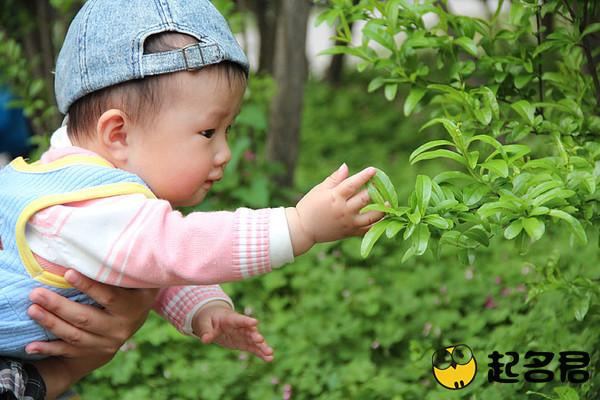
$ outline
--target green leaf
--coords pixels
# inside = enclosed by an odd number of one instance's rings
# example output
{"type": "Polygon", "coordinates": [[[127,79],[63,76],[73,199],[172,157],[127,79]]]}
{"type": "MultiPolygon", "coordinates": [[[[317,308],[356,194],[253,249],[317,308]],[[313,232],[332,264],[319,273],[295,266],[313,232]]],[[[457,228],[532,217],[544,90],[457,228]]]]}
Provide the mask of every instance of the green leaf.
{"type": "Polygon", "coordinates": [[[584,37],[588,35],[596,32],[600,32],[600,22],[595,23],[591,24],[590,24],[582,33],[579,39],[581,41],[584,37]]]}
{"type": "Polygon", "coordinates": [[[385,201],[384,199],[375,186],[372,182],[369,182],[367,186],[368,193],[371,200],[373,202],[377,204],[384,205],[385,201]]]}
{"type": "Polygon", "coordinates": [[[418,175],[416,181],[415,189],[415,193],[417,201],[417,206],[422,216],[424,215],[430,200],[432,191],[432,185],[430,177],[426,175],[418,175]]]}
{"type": "Polygon", "coordinates": [[[508,177],[508,167],[507,162],[503,160],[494,159],[483,163],[480,166],[485,169],[487,169],[492,172],[493,172],[498,175],[505,178],[508,177]]]}
{"type": "Polygon", "coordinates": [[[453,224],[452,225],[451,221],[444,218],[437,214],[432,214],[425,216],[423,220],[428,224],[440,229],[447,229],[451,228],[453,224]]]}
{"type": "Polygon", "coordinates": [[[411,162],[412,165],[420,161],[425,160],[439,158],[449,158],[465,166],[466,166],[466,162],[465,162],[464,158],[457,153],[447,150],[439,149],[441,150],[436,150],[422,153],[415,157],[411,162]]]}
{"type": "Polygon", "coordinates": [[[410,246],[404,254],[401,260],[401,263],[403,263],[407,260],[415,255],[415,248],[412,246],[410,246]]]}
{"type": "Polygon", "coordinates": [[[383,204],[369,204],[361,209],[360,212],[362,214],[371,211],[377,211],[389,214],[394,214],[395,210],[392,208],[383,204]]]}
{"type": "Polygon", "coordinates": [[[410,92],[405,101],[403,110],[405,116],[409,116],[412,112],[416,106],[426,93],[426,89],[419,87],[413,87],[410,92]]]}
{"type": "Polygon", "coordinates": [[[429,227],[425,224],[419,224],[416,228],[416,233],[413,237],[413,245],[415,248],[415,255],[419,256],[420,255],[424,254],[427,248],[430,235],[429,227]]]}
{"type": "Polygon", "coordinates": [[[489,107],[483,107],[478,109],[477,108],[472,110],[475,116],[480,123],[485,126],[489,125],[492,119],[492,113],[489,107]]]}
{"type": "Polygon", "coordinates": [[[537,197],[532,201],[532,206],[541,206],[550,201],[557,199],[563,199],[571,197],[577,193],[573,190],[569,190],[560,188],[556,188],[552,189],[537,197]]]}
{"type": "Polygon", "coordinates": [[[524,218],[522,222],[523,227],[528,235],[532,240],[532,241],[536,241],[540,239],[543,235],[545,231],[545,223],[536,218],[524,218]]]}
{"type": "Polygon", "coordinates": [[[505,229],[504,233],[504,237],[509,240],[511,240],[518,236],[521,232],[523,228],[522,219],[520,218],[516,220],[515,220],[505,229]]]}
{"type": "Polygon", "coordinates": [[[469,239],[474,241],[484,246],[489,246],[489,236],[487,232],[483,229],[481,225],[477,225],[468,229],[461,234],[469,239]]]}
{"type": "Polygon", "coordinates": [[[385,219],[380,221],[373,225],[365,235],[362,240],[361,245],[360,253],[363,258],[365,258],[369,255],[371,251],[373,246],[385,231],[390,221],[385,219]]]}
{"type": "Polygon", "coordinates": [[[514,78],[515,86],[516,88],[520,89],[524,87],[532,80],[533,76],[534,75],[528,74],[522,74],[520,75],[519,75],[514,78]]]}
{"type": "Polygon", "coordinates": [[[426,143],[420,146],[415,150],[413,151],[409,157],[409,162],[413,163],[412,162],[413,159],[420,154],[430,149],[441,146],[453,146],[455,145],[451,142],[447,140],[435,140],[426,143]]]}
{"type": "Polygon", "coordinates": [[[569,214],[561,210],[556,209],[552,209],[549,213],[550,216],[561,219],[567,222],[571,228],[573,232],[580,242],[587,245],[587,236],[585,231],[583,227],[580,222],[576,218],[569,214]]]}
{"type": "Polygon", "coordinates": [[[468,186],[463,190],[463,201],[465,205],[469,206],[473,206],[479,202],[486,194],[490,192],[490,188],[487,186],[479,183],[475,183],[468,186]]]}
{"type": "Polygon", "coordinates": [[[385,98],[389,101],[390,101],[394,100],[397,94],[398,90],[398,85],[399,84],[396,83],[392,84],[388,84],[386,85],[384,90],[385,98]]]}
{"type": "Polygon", "coordinates": [[[455,144],[460,146],[462,142],[462,134],[459,129],[457,124],[453,121],[449,119],[445,118],[434,118],[421,127],[421,131],[433,125],[441,123],[450,135],[453,140],[455,144]]]}
{"type": "Polygon", "coordinates": [[[406,223],[403,223],[398,221],[392,220],[388,226],[387,227],[385,233],[386,233],[386,237],[391,239],[392,238],[397,235],[400,231],[406,227],[406,223]]]}
{"type": "Polygon", "coordinates": [[[376,173],[370,181],[376,188],[378,192],[383,196],[384,202],[388,201],[393,208],[398,208],[398,198],[396,190],[394,186],[388,176],[380,169],[376,169],[376,173]]]}
{"type": "Polygon", "coordinates": [[[379,76],[370,81],[370,82],[367,89],[368,93],[371,93],[382,87],[385,83],[385,78],[379,76]]]}
{"type": "Polygon", "coordinates": [[[554,388],[554,392],[560,397],[556,400],[580,400],[580,397],[576,390],[568,386],[560,386],[562,387],[558,387],[554,388]]]}
{"type": "Polygon", "coordinates": [[[454,44],[459,46],[464,49],[467,53],[475,57],[477,57],[478,53],[477,50],[477,46],[473,40],[474,39],[472,39],[468,37],[462,37],[458,38],[453,41],[454,44]]]}
{"type": "Polygon", "coordinates": [[[583,296],[578,298],[574,305],[575,311],[575,317],[577,321],[583,321],[589,310],[591,298],[591,293],[589,292],[583,296]]]}
{"type": "Polygon", "coordinates": [[[533,125],[535,108],[526,100],[520,100],[510,106],[527,122],[531,125],[533,125]]]}
{"type": "Polygon", "coordinates": [[[515,205],[512,201],[501,200],[500,201],[492,202],[484,204],[476,211],[482,218],[487,218],[492,215],[499,213],[505,213],[515,210],[515,205]]]}
{"type": "Polygon", "coordinates": [[[479,157],[479,152],[477,151],[472,151],[467,154],[468,164],[471,169],[475,169],[475,168],[477,165],[479,157]]]}
{"type": "Polygon", "coordinates": [[[449,181],[455,180],[467,182],[471,182],[475,180],[472,176],[459,171],[446,171],[437,175],[433,178],[433,182],[440,184],[449,181]]]}

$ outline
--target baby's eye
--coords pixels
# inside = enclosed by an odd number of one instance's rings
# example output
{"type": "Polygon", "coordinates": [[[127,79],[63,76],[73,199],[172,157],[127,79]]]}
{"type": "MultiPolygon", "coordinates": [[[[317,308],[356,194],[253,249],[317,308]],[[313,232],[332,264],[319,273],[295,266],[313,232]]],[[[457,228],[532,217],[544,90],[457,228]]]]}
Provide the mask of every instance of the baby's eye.
{"type": "Polygon", "coordinates": [[[215,130],[213,129],[209,129],[200,132],[198,133],[209,139],[213,137],[215,133],[215,130]]]}

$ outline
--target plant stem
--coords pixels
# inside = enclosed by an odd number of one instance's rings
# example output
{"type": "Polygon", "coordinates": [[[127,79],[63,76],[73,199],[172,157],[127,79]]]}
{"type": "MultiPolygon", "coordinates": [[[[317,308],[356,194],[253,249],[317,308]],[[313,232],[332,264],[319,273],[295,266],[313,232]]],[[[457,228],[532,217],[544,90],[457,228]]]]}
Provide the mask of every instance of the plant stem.
{"type": "MultiPolygon", "coordinates": [[[[595,61],[592,54],[588,37],[583,37],[582,40],[583,48],[588,64],[588,68],[594,84],[595,89],[596,101],[599,107],[600,105],[600,81],[598,77],[595,61]]],[[[588,25],[588,16],[589,0],[584,1],[584,9],[583,20],[580,25],[580,31],[583,32],[588,25]]]]}
{"type": "MultiPolygon", "coordinates": [[[[538,86],[539,92],[540,102],[544,102],[544,90],[542,76],[542,70],[543,56],[540,52],[540,58],[538,61],[538,86]]],[[[540,46],[542,42],[541,31],[540,32],[541,24],[541,4],[538,4],[536,14],[537,32],[536,30],[537,42],[538,46],[540,46]]]]}

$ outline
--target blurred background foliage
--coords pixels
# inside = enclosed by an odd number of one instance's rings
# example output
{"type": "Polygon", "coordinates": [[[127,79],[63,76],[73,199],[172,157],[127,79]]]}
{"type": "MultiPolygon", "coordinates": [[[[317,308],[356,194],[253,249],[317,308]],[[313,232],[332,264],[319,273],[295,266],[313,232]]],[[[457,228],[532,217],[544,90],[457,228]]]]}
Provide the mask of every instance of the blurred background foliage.
{"type": "MultiPolygon", "coordinates": [[[[571,226],[543,219],[552,228],[539,235],[532,229],[518,231],[524,247],[506,239],[503,231],[489,233],[487,246],[447,246],[401,262],[410,244],[399,238],[377,242],[367,258],[362,257],[360,238],[319,245],[289,266],[260,278],[223,285],[241,312],[260,318],[262,331],[277,353],[274,363],[266,364],[249,356],[200,343],[182,335],[154,315],[108,365],[83,380],[77,387],[85,399],[425,399],[599,399],[599,304],[600,255],[598,249],[598,88],[593,77],[598,75],[598,11],[595,1],[512,1],[484,20],[452,14],[446,1],[318,1],[311,9],[336,28],[335,58],[325,76],[301,75],[303,99],[296,138],[296,159],[281,159],[269,154],[269,140],[274,140],[273,103],[281,83],[275,60],[277,28],[299,1],[250,0],[233,2],[215,1],[237,31],[243,31],[249,20],[257,21],[261,39],[261,56],[231,137],[233,157],[224,178],[198,210],[234,209],[241,206],[264,207],[292,204],[298,197],[345,161],[353,172],[371,164],[386,172],[397,191],[400,205],[409,203],[423,177],[450,171],[468,172],[455,159],[435,158],[413,164],[416,149],[435,140],[453,140],[443,123],[421,130],[430,119],[441,117],[458,124],[467,139],[478,133],[496,140],[503,146],[514,144],[526,146],[533,152],[505,166],[495,162],[480,168],[491,151],[482,149],[476,175],[508,187],[530,160],[551,157],[544,171],[532,169],[530,180],[549,175],[575,193],[553,204],[579,220],[588,242],[577,241],[571,226]],[[582,350],[591,353],[590,381],[571,385],[559,381],[558,354],[550,365],[556,379],[546,384],[525,383],[523,357],[513,371],[520,374],[516,384],[488,383],[488,354],[509,352],[582,350]],[[466,342],[473,350],[480,369],[474,382],[462,391],[448,391],[437,384],[431,373],[431,355],[436,348],[466,342]],[[438,31],[422,22],[427,11],[439,15],[438,31]],[[342,61],[348,54],[358,57],[357,72],[342,61]],[[348,34],[361,30],[362,42],[350,42],[348,34]],[[593,61],[590,65],[582,38],[584,32],[593,61]],[[292,176],[281,180],[292,164],[292,176]]],[[[16,94],[35,131],[36,155],[47,146],[48,135],[61,122],[52,97],[52,65],[68,22],[82,2],[73,0],[33,1],[4,0],[0,16],[0,80],[16,94]]],[[[492,200],[485,193],[460,212],[473,213],[492,200]]],[[[496,223],[504,228],[524,216],[500,212],[496,223]]],[[[465,223],[463,214],[443,214],[455,227],[465,223]]],[[[451,192],[464,205],[465,187],[456,185],[451,192]]],[[[456,146],[446,143],[440,148],[464,156],[456,146]]]]}

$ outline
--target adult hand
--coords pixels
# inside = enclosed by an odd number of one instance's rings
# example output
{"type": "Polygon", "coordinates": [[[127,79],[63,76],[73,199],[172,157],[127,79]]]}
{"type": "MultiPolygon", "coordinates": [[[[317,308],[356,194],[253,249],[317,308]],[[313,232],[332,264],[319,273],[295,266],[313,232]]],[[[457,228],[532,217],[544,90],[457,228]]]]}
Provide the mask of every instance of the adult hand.
{"type": "Polygon", "coordinates": [[[108,356],[106,361],[110,360],[126,340],[130,338],[144,322],[157,294],[157,289],[127,289],[106,285],[92,280],[73,270],[68,270],[64,278],[74,287],[89,296],[105,308],[103,309],[89,305],[73,302],[47,289],[37,288],[30,293],[30,298],[34,304],[28,310],[29,316],[60,339],[55,341],[30,343],[26,348],[29,353],[72,358],[91,356],[99,357],[108,356]]]}

